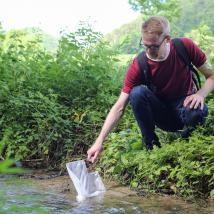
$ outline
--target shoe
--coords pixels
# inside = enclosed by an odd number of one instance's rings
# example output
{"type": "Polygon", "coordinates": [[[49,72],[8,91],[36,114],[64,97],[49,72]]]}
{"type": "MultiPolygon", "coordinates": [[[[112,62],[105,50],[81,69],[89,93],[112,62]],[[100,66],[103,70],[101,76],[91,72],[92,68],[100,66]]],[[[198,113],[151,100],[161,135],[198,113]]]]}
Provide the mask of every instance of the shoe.
{"type": "Polygon", "coordinates": [[[145,143],[147,151],[149,151],[153,150],[154,146],[158,146],[156,147],[161,148],[161,145],[159,141],[154,140],[150,143],[146,143],[146,145],[145,143]]]}
{"type": "Polygon", "coordinates": [[[154,140],[153,142],[152,140],[152,144],[158,147],[159,148],[161,148],[161,145],[159,141],[154,140]]]}
{"type": "Polygon", "coordinates": [[[149,151],[153,150],[153,144],[151,143],[147,143],[145,144],[147,151],[149,151]]]}
{"type": "Polygon", "coordinates": [[[194,129],[192,128],[187,128],[183,130],[180,134],[181,138],[184,139],[188,139],[191,135],[194,129]]]}
{"type": "Polygon", "coordinates": [[[147,138],[147,139],[144,140],[144,141],[147,151],[149,151],[153,150],[153,147],[156,146],[159,148],[161,148],[161,145],[158,138],[156,134],[155,134],[152,140],[147,138]]]}

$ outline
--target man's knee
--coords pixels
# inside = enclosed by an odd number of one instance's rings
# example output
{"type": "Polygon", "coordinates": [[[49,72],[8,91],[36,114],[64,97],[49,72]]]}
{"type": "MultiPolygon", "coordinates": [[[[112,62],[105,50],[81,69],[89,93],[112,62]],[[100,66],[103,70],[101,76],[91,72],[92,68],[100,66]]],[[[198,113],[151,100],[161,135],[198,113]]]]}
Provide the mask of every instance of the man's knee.
{"type": "Polygon", "coordinates": [[[131,103],[135,101],[135,102],[139,100],[139,99],[143,100],[141,99],[144,98],[149,92],[149,90],[146,86],[140,85],[135,87],[131,90],[130,95],[130,101],[131,103]]]}
{"type": "Polygon", "coordinates": [[[208,109],[206,105],[205,104],[203,110],[199,109],[200,108],[196,109],[185,108],[183,116],[183,118],[182,118],[185,125],[194,127],[198,125],[202,125],[205,121],[205,119],[208,113],[208,109]]]}

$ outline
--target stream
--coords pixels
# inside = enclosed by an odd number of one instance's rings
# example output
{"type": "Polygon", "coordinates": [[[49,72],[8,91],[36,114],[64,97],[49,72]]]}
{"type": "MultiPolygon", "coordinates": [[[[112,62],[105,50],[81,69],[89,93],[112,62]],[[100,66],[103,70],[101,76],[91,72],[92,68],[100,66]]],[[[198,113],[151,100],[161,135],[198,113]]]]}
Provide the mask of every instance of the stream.
{"type": "Polygon", "coordinates": [[[0,214],[13,214],[21,213],[44,214],[48,213],[59,214],[63,213],[68,214],[105,214],[109,213],[148,214],[214,214],[214,205],[213,201],[196,203],[190,203],[172,196],[164,196],[142,197],[138,196],[135,192],[126,187],[119,185],[111,181],[104,181],[107,191],[103,194],[95,197],[89,198],[81,202],[76,201],[76,192],[72,182],[68,176],[50,176],[42,174],[31,176],[24,176],[0,175],[0,214]]]}

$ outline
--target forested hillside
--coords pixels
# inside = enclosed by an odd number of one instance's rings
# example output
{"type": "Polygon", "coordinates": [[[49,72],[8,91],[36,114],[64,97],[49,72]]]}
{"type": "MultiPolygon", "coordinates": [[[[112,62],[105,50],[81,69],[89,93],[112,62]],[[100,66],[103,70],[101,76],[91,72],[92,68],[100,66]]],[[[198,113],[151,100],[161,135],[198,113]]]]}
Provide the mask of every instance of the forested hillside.
{"type": "MultiPolygon", "coordinates": [[[[113,46],[119,50],[121,54],[136,54],[139,49],[139,42],[141,34],[141,25],[144,19],[149,15],[163,15],[169,18],[171,22],[171,33],[172,37],[184,37],[188,33],[194,29],[199,29],[201,25],[207,25],[205,35],[207,31],[211,36],[214,32],[214,23],[210,17],[214,17],[214,1],[210,0],[205,1],[203,0],[186,1],[184,0],[167,0],[165,5],[157,2],[159,1],[144,1],[140,0],[138,1],[130,1],[132,5],[135,10],[141,10],[143,15],[129,23],[125,24],[119,28],[108,34],[105,37],[113,46]],[[151,9],[150,4],[145,2],[151,2],[153,10],[151,9]],[[143,4],[143,6],[140,5],[143,4]]],[[[193,34],[193,38],[197,37],[193,34]]]]}

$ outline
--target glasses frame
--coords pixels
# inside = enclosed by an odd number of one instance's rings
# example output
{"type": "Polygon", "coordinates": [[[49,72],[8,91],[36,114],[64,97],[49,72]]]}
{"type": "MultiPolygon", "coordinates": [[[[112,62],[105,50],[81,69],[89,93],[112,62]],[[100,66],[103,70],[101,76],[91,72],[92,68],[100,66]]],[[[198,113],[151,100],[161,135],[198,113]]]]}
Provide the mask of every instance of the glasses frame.
{"type": "Polygon", "coordinates": [[[164,41],[165,41],[166,37],[164,37],[162,41],[161,40],[160,44],[156,45],[157,44],[147,45],[143,44],[142,42],[142,38],[140,39],[139,46],[146,50],[150,49],[153,50],[159,50],[164,41]]]}

